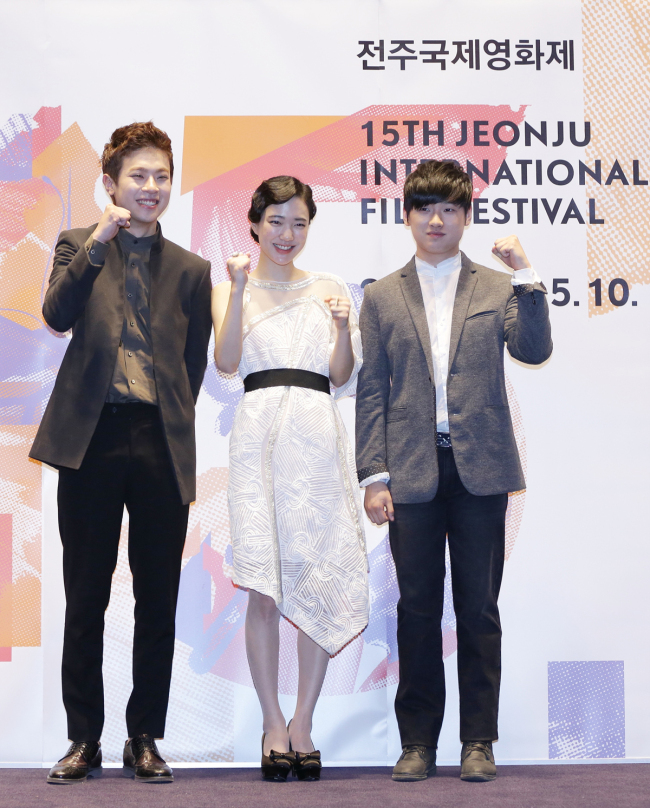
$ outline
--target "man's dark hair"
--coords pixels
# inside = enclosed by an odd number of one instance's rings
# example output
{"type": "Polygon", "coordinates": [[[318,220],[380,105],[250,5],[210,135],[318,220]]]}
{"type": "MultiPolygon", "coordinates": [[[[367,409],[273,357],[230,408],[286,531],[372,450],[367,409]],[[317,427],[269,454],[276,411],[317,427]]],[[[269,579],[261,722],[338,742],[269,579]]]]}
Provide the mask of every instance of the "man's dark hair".
{"type": "Polygon", "coordinates": [[[171,141],[167,133],[156,127],[151,120],[147,122],[138,122],[116,129],[112,134],[109,142],[105,144],[101,160],[102,172],[107,174],[117,183],[124,158],[129,154],[143,148],[153,148],[158,149],[166,153],[169,159],[170,171],[170,179],[173,179],[174,168],[171,141]]]}
{"type": "Polygon", "coordinates": [[[427,205],[447,202],[461,206],[467,214],[471,206],[473,194],[472,183],[467,173],[453,162],[432,160],[420,164],[406,179],[404,186],[404,208],[408,216],[413,207],[417,210],[421,209],[427,205]]]}
{"type": "MultiPolygon", "coordinates": [[[[248,219],[251,224],[258,224],[261,220],[265,209],[271,205],[281,205],[296,196],[304,201],[307,207],[310,223],[316,215],[316,206],[313,200],[311,187],[294,177],[283,175],[268,179],[262,182],[254,192],[252,197],[251,206],[248,213],[248,219]]],[[[250,233],[253,239],[259,244],[259,238],[251,227],[250,233]]]]}

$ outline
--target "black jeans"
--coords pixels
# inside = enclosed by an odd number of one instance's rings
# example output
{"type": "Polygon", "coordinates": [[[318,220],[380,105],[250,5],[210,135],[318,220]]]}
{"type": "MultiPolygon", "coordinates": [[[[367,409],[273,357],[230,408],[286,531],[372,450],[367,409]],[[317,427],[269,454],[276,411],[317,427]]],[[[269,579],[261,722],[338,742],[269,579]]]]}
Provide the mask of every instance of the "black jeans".
{"type": "Polygon", "coordinates": [[[445,544],[448,536],[450,554],[453,600],[457,623],[457,658],[460,700],[460,740],[496,740],[501,663],[501,629],[497,604],[504,564],[505,523],[508,495],[476,496],[466,491],[457,472],[452,449],[439,448],[438,453],[440,479],[438,491],[433,501],[414,504],[395,504],[395,521],[389,524],[389,534],[400,593],[397,631],[400,676],[395,705],[402,744],[436,746],[443,719],[445,691],[441,622],[444,602],[445,544]]]}
{"type": "Polygon", "coordinates": [[[104,614],[109,602],[112,576],[117,561],[123,506],[129,511],[128,551],[135,599],[135,623],[133,657],[133,688],[126,712],[128,736],[145,733],[161,738],[164,733],[174,648],[176,607],[189,507],[182,503],[167,450],[157,407],[144,404],[105,405],[80,469],[60,468],[58,491],[59,528],[63,546],[63,567],[66,607],[62,669],[63,699],[67,714],[69,738],[73,741],[100,740],[104,719],[104,700],[102,670],[104,614]]]}

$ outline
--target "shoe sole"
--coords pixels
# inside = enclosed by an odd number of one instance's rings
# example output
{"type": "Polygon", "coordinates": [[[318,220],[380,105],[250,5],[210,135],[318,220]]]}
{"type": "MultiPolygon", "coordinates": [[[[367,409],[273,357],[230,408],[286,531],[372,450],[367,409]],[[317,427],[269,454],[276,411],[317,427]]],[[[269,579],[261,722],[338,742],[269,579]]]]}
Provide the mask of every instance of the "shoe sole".
{"type": "Polygon", "coordinates": [[[496,775],[464,774],[466,775],[461,774],[459,779],[469,782],[486,782],[491,781],[496,779],[496,775]]]}
{"type": "Polygon", "coordinates": [[[430,776],[435,776],[437,772],[436,766],[434,764],[424,775],[408,775],[392,774],[392,780],[399,782],[406,782],[421,781],[426,779],[430,776]]]}
{"type": "Polygon", "coordinates": [[[126,778],[133,779],[138,783],[160,784],[171,783],[175,780],[173,776],[144,777],[136,775],[134,770],[123,766],[122,772],[122,776],[126,778]]]}
{"type": "Polygon", "coordinates": [[[62,785],[72,785],[84,783],[90,778],[95,777],[101,777],[103,772],[102,767],[96,767],[98,768],[91,769],[85,777],[77,779],[70,779],[56,778],[48,776],[46,780],[47,784],[62,785]]]}

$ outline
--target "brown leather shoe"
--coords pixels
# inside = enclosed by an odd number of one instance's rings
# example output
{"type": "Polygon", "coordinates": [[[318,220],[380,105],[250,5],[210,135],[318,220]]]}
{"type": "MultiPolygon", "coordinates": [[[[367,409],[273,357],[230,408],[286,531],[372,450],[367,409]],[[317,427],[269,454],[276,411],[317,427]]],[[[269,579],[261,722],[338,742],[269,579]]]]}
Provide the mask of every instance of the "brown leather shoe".
{"type": "Polygon", "coordinates": [[[464,741],[461,753],[461,772],[460,776],[462,780],[477,782],[490,781],[496,779],[496,768],[491,741],[464,741]]]}
{"type": "Polygon", "coordinates": [[[398,781],[415,781],[427,779],[428,775],[436,775],[436,748],[422,745],[407,745],[403,747],[403,752],[393,770],[392,779],[398,781]]]}
{"type": "Polygon", "coordinates": [[[153,737],[147,734],[143,734],[126,741],[123,754],[123,776],[134,778],[136,782],[153,783],[166,783],[173,782],[173,772],[160,755],[153,737]]]}
{"type": "Polygon", "coordinates": [[[85,782],[88,778],[102,776],[102,755],[100,742],[73,742],[64,757],[53,766],[48,773],[47,782],[53,784],[71,784],[85,782]]]}

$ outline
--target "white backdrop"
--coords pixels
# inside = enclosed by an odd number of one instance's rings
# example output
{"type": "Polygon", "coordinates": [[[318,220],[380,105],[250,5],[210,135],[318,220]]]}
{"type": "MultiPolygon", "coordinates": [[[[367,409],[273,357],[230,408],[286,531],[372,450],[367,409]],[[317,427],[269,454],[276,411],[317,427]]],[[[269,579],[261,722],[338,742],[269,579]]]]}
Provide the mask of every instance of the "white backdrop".
{"type": "MultiPolygon", "coordinates": [[[[528,491],[512,498],[508,535],[509,551],[501,598],[504,646],[498,761],[650,760],[650,648],[646,616],[649,429],[645,413],[648,391],[648,185],[648,59],[643,50],[648,23],[648,4],[629,0],[356,0],[233,0],[42,2],[4,0],[0,111],[0,373],[0,544],[0,760],[3,765],[48,765],[63,753],[67,739],[59,676],[64,605],[56,514],[56,472],[27,462],[26,455],[66,341],[46,331],[37,317],[51,250],[60,227],[89,225],[105,203],[96,160],[114,127],[150,117],[173,138],[176,170],[172,202],[162,221],[165,236],[212,259],[215,281],[224,278],[223,254],[249,247],[244,219],[251,188],[271,173],[294,173],[314,185],[319,210],[299,266],[341,274],[360,298],[362,280],[381,277],[405,264],[414,250],[410,233],[393,219],[407,160],[444,157],[489,167],[489,183],[475,179],[480,215],[490,222],[469,227],[461,246],[475,261],[499,268],[489,252],[494,239],[515,231],[551,293],[555,278],[571,291],[568,306],[551,305],[555,354],[535,370],[508,360],[507,371],[518,439],[526,460],[528,491]],[[516,123],[521,136],[514,145],[498,145],[492,128],[498,120],[516,123]],[[445,144],[422,145],[422,121],[445,121],[445,144]],[[445,41],[445,67],[427,61],[425,40],[445,41]],[[609,303],[609,284],[619,277],[630,287],[625,305],[609,303]],[[397,183],[374,184],[374,160],[389,170],[396,159],[397,183]],[[519,64],[524,39],[540,50],[539,67],[519,64]],[[381,145],[383,121],[393,121],[401,139],[395,147],[381,145]],[[591,143],[580,147],[569,142],[569,122],[582,142],[585,120],[591,123],[591,143]],[[509,48],[507,68],[489,67],[498,43],[509,48]],[[579,161],[594,171],[601,160],[602,181],[580,181],[579,161]],[[539,132],[547,121],[547,145],[524,133],[526,124],[539,132]],[[375,140],[372,149],[361,126],[373,119],[375,140]],[[362,199],[378,200],[362,225],[362,199]],[[469,144],[457,147],[463,121],[468,121],[469,144]],[[485,146],[473,143],[475,121],[484,134],[485,146]],[[505,158],[512,178],[495,179],[505,158]],[[601,278],[602,301],[597,307],[594,280],[601,278]],[[381,223],[381,195],[387,199],[387,223],[381,223]],[[564,142],[557,146],[558,121],[564,123],[564,142]],[[361,160],[367,160],[368,181],[362,185],[361,160]],[[401,65],[390,54],[416,56],[401,65]],[[375,56],[359,56],[366,40],[375,56]]],[[[261,716],[246,668],[241,629],[247,599],[221,573],[229,558],[225,496],[228,430],[239,387],[210,368],[197,408],[199,494],[192,511],[183,574],[174,680],[163,754],[173,762],[230,765],[258,761],[261,716]]],[[[333,660],[314,721],[314,738],[327,763],[393,764],[400,750],[393,710],[397,663],[393,616],[396,593],[383,530],[366,525],[371,560],[373,616],[369,630],[333,660]]],[[[129,574],[122,546],[106,628],[107,719],[103,742],[109,760],[118,761],[125,735],[123,713],[130,686],[131,599],[129,574]]],[[[449,702],[439,749],[439,762],[457,762],[459,750],[453,612],[447,603],[444,621],[449,702]]],[[[281,686],[288,713],[295,696],[293,628],[283,626],[281,686]]],[[[346,399],[340,406],[352,434],[354,402],[346,399]]],[[[625,286],[612,288],[617,303],[625,286]]]]}

